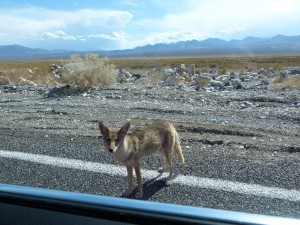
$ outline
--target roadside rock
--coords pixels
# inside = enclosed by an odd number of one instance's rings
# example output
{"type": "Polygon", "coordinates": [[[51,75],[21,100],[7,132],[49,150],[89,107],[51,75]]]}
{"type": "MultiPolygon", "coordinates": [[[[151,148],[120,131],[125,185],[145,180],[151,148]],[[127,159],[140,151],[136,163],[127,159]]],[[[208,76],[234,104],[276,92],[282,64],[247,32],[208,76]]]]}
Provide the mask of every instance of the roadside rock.
{"type": "Polygon", "coordinates": [[[207,81],[208,82],[212,80],[212,77],[203,75],[196,75],[194,76],[193,77],[193,81],[195,82],[199,82],[203,80],[207,81]]]}
{"type": "Polygon", "coordinates": [[[185,78],[181,76],[176,73],[173,74],[166,79],[163,84],[167,86],[177,86],[183,84],[183,83],[185,80],[185,78]]]}
{"type": "Polygon", "coordinates": [[[132,77],[131,73],[128,72],[128,71],[121,69],[120,68],[117,78],[117,82],[120,83],[128,83],[133,81],[137,78],[131,79],[132,77]]]}
{"type": "Polygon", "coordinates": [[[215,80],[210,80],[209,83],[210,86],[220,89],[222,89],[224,86],[223,82],[215,80]]]}
{"type": "Polygon", "coordinates": [[[195,74],[195,65],[194,64],[190,64],[187,70],[187,72],[190,76],[194,76],[195,74]]]}
{"type": "Polygon", "coordinates": [[[292,75],[300,75],[300,67],[293,67],[295,68],[291,68],[290,71],[292,75]]]}
{"type": "Polygon", "coordinates": [[[77,88],[72,85],[68,84],[67,85],[63,85],[54,87],[47,91],[46,90],[45,97],[48,98],[57,98],[64,97],[68,96],[77,95],[82,92],[77,88]]]}
{"type": "Polygon", "coordinates": [[[184,73],[182,72],[187,72],[185,65],[186,64],[179,64],[176,68],[176,73],[179,73],[177,74],[181,75],[184,73]]]}
{"type": "Polygon", "coordinates": [[[289,74],[288,71],[281,71],[280,74],[280,82],[281,82],[287,78],[289,74]]]}
{"type": "Polygon", "coordinates": [[[170,68],[166,68],[168,69],[164,69],[164,74],[167,76],[171,76],[174,72],[175,74],[175,70],[170,68]]]}

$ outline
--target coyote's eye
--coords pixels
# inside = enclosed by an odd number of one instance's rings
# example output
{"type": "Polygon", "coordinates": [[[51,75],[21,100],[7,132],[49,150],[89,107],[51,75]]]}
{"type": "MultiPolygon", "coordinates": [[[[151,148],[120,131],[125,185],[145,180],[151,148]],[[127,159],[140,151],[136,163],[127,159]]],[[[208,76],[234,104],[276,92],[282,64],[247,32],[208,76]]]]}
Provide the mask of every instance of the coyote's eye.
{"type": "Polygon", "coordinates": [[[109,138],[105,139],[109,142],[112,140],[109,138]]]}
{"type": "Polygon", "coordinates": [[[119,139],[115,139],[115,142],[119,142],[119,139]]]}

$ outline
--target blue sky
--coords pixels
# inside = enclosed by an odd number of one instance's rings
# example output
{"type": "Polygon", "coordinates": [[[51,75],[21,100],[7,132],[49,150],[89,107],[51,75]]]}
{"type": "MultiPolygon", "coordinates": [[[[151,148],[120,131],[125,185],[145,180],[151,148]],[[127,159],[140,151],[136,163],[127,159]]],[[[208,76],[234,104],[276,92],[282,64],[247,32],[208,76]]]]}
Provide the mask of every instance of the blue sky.
{"type": "Polygon", "coordinates": [[[33,0],[0,0],[0,45],[19,44],[32,48],[55,49],[96,50],[126,49],[149,44],[162,43],[169,43],[194,39],[203,40],[212,37],[226,40],[237,39],[242,39],[248,36],[269,37],[279,34],[286,35],[300,35],[299,25],[300,21],[300,0],[294,0],[161,0],[65,0],[53,0],[49,1],[33,0]]]}

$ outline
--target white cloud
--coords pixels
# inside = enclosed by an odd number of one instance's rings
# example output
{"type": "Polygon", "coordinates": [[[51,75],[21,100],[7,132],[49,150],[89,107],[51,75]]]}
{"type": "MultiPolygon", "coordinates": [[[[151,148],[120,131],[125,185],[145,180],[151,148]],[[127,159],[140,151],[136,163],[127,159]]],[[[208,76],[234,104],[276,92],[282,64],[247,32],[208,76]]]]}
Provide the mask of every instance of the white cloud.
{"type": "Polygon", "coordinates": [[[139,2],[132,0],[122,0],[121,2],[120,0],[118,4],[132,7],[139,7],[139,4],[142,2],[137,3],[139,2]]]}
{"type": "Polygon", "coordinates": [[[110,34],[90,34],[86,35],[86,38],[98,38],[110,40],[121,41],[126,38],[127,38],[127,34],[124,32],[113,32],[110,34]]]}
{"type": "Polygon", "coordinates": [[[178,31],[158,32],[153,32],[149,34],[148,34],[146,38],[140,41],[138,41],[134,43],[131,44],[136,45],[143,45],[147,44],[164,43],[171,43],[181,41],[185,41],[194,39],[199,40],[203,39],[207,36],[200,32],[191,31],[187,31],[177,30],[178,31]]]}
{"type": "Polygon", "coordinates": [[[45,32],[43,36],[45,40],[46,39],[53,39],[70,40],[77,40],[77,37],[76,36],[68,35],[63,31],[61,30],[56,30],[58,31],[50,32],[45,32]]]}
{"type": "Polygon", "coordinates": [[[5,33],[0,32],[0,37],[6,37],[9,36],[5,33]]]}
{"type": "Polygon", "coordinates": [[[130,13],[125,11],[103,10],[85,9],[84,9],[74,12],[66,12],[66,15],[68,15],[68,18],[64,18],[64,22],[65,21],[69,24],[74,24],[83,25],[86,27],[92,28],[101,27],[116,27],[121,28],[125,27],[132,18],[133,17],[130,13]]]}
{"type": "Polygon", "coordinates": [[[71,41],[80,40],[86,40],[96,34],[93,38],[101,38],[113,40],[117,40],[125,36],[116,35],[130,22],[133,16],[128,11],[112,10],[82,9],[75,11],[60,11],[34,7],[31,7],[15,9],[0,9],[0,21],[4,21],[0,25],[0,30],[3,31],[0,35],[3,44],[11,44],[11,42],[15,42],[22,36],[23,43],[29,43],[31,39],[33,41],[60,40],[71,41]]]}
{"type": "Polygon", "coordinates": [[[246,28],[236,27],[223,27],[225,28],[221,28],[219,31],[219,32],[224,34],[227,35],[234,34],[240,31],[244,31],[245,29],[246,28]]]}
{"type": "MultiPolygon", "coordinates": [[[[154,27],[156,28],[155,35],[158,41],[163,40],[167,42],[175,41],[176,37],[167,34],[171,34],[177,32],[177,37],[185,39],[188,37],[192,39],[203,39],[211,37],[216,37],[226,39],[239,38],[243,38],[247,36],[270,36],[278,34],[293,35],[299,35],[299,31],[295,28],[300,25],[300,1],[296,0],[243,0],[239,1],[233,0],[216,0],[212,1],[198,0],[187,0],[184,7],[178,11],[167,13],[163,18],[155,19],[147,19],[141,20],[137,23],[150,30],[154,27]],[[190,32],[190,35],[184,36],[179,33],[185,34],[190,32]]],[[[153,43],[155,38],[151,37],[153,43]]]]}

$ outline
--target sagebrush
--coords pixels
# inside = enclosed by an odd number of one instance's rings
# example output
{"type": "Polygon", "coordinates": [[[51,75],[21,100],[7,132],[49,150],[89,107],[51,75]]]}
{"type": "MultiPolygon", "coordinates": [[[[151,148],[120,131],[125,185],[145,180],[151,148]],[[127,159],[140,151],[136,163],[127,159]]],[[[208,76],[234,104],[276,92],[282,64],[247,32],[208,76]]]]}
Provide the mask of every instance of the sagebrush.
{"type": "Polygon", "coordinates": [[[96,87],[101,85],[104,86],[108,86],[116,83],[116,79],[118,72],[117,68],[113,64],[109,64],[107,58],[99,58],[99,56],[95,54],[87,54],[82,58],[78,55],[72,55],[66,65],[69,64],[76,66],[76,70],[70,71],[66,74],[63,75],[62,83],[71,84],[77,87],[82,90],[96,87]]]}

